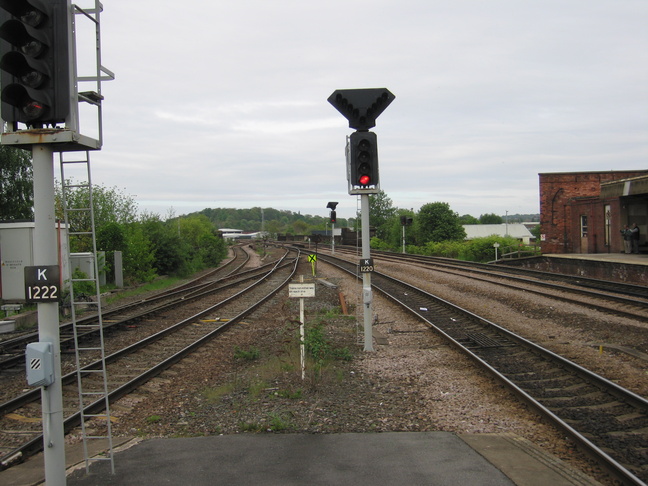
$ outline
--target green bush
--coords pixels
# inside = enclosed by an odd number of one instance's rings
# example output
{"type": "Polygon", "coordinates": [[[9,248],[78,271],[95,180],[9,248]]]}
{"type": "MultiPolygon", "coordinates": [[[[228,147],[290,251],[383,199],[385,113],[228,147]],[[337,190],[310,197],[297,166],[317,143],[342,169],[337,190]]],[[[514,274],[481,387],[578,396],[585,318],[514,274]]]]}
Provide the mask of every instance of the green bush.
{"type": "Polygon", "coordinates": [[[510,237],[504,237],[492,235],[484,238],[476,238],[470,241],[465,247],[460,257],[463,260],[479,262],[487,262],[495,260],[495,249],[494,244],[499,242],[498,254],[498,258],[500,258],[504,249],[513,245],[517,246],[519,242],[515,239],[510,237]]]}
{"type": "Polygon", "coordinates": [[[370,241],[370,247],[377,250],[382,251],[397,251],[397,249],[391,246],[385,241],[377,237],[373,237],[370,241]]]}
{"type": "Polygon", "coordinates": [[[328,357],[331,347],[329,343],[325,338],[323,325],[321,323],[310,327],[305,328],[304,343],[306,353],[312,357],[314,361],[321,363],[328,357]]]}

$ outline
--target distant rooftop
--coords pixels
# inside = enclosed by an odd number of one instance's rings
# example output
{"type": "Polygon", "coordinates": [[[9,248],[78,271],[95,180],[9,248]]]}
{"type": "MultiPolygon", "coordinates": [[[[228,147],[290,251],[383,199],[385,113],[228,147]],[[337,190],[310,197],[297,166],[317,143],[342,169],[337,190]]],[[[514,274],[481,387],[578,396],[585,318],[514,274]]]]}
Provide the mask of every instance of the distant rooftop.
{"type": "Polygon", "coordinates": [[[476,238],[488,237],[494,235],[501,236],[505,236],[507,235],[517,239],[534,238],[533,234],[528,229],[523,223],[503,223],[501,224],[481,224],[463,225],[463,227],[466,232],[466,239],[469,240],[476,238]]]}

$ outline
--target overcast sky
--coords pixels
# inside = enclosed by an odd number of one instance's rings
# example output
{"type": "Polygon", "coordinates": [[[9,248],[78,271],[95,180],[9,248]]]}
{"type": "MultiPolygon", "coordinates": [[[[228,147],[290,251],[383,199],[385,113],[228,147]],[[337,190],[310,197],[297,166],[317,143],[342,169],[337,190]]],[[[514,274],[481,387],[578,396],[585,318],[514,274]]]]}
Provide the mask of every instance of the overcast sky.
{"type": "Polygon", "coordinates": [[[165,216],[171,209],[178,215],[213,207],[268,207],[325,216],[328,201],[339,201],[338,217],[354,217],[357,197],[348,195],[344,154],[345,137],[354,130],[326,100],[335,89],[386,87],[396,98],[377,120],[381,186],[396,207],[418,209],[427,202],[446,202],[461,215],[539,213],[538,173],[550,172],[648,169],[648,1],[644,0],[275,0],[187,0],[175,2],[113,0],[104,3],[102,19],[103,63],[117,78],[104,84],[104,143],[102,151],[92,154],[93,183],[117,187],[135,198],[141,209],[165,216]]]}

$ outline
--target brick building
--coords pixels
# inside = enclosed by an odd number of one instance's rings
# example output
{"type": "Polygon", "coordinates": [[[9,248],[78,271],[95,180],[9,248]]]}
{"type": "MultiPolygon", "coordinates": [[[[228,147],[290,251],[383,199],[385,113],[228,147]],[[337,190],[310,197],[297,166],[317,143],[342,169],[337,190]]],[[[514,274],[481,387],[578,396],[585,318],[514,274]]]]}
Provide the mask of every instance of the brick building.
{"type": "Polygon", "coordinates": [[[549,173],[539,174],[540,190],[541,234],[542,253],[617,253],[623,251],[623,241],[620,235],[620,230],[624,225],[636,223],[640,229],[640,244],[645,250],[648,225],[648,170],[636,171],[549,173]]]}

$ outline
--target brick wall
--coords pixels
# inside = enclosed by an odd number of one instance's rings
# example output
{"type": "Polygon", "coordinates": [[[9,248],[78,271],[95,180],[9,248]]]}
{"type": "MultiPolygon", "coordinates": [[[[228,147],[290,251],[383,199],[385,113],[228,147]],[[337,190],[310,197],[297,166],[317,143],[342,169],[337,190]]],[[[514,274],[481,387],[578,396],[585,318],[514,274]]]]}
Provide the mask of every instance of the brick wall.
{"type": "Polygon", "coordinates": [[[600,184],[606,182],[646,175],[648,171],[609,171],[600,172],[547,173],[539,174],[541,225],[543,237],[541,243],[542,253],[594,253],[608,251],[615,252],[620,250],[622,244],[614,232],[618,233],[618,228],[622,226],[619,214],[619,199],[605,201],[600,199],[600,184]],[[611,205],[610,247],[605,247],[605,225],[604,208],[606,203],[611,205]],[[588,232],[587,237],[581,238],[581,215],[587,216],[588,232]]]}

